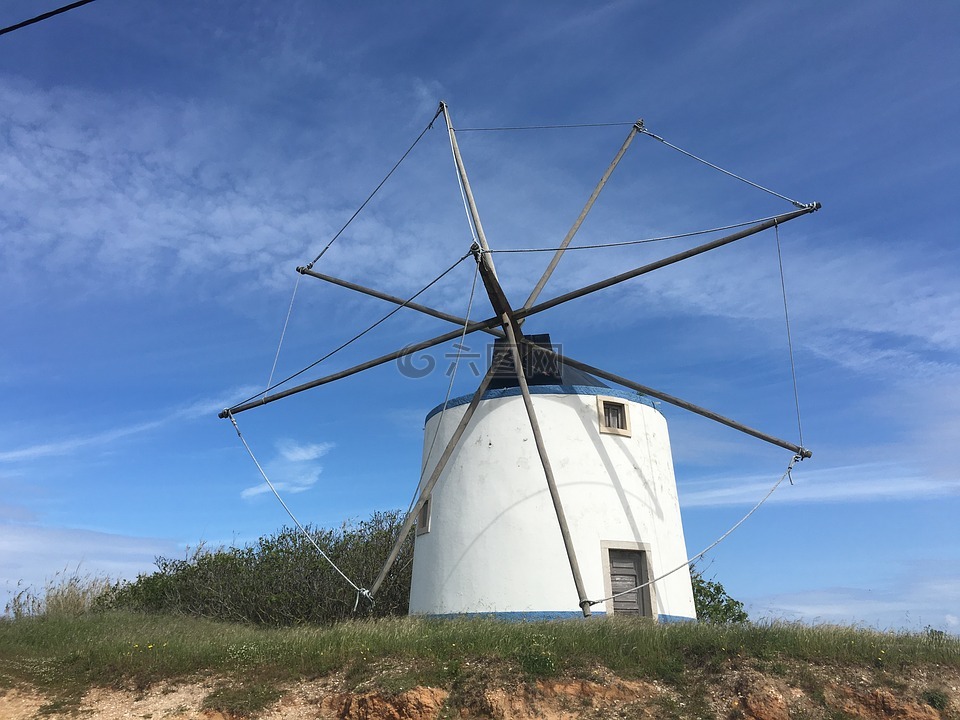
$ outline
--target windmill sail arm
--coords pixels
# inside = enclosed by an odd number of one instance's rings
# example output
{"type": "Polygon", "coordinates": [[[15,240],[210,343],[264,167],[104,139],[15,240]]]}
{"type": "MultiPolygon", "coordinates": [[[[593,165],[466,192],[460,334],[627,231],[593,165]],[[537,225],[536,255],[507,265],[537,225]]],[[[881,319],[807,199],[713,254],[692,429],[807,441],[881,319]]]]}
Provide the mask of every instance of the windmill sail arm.
{"type": "MultiPolygon", "coordinates": [[[[515,309],[512,313],[513,319],[520,321],[531,315],[550,309],[565,302],[597,291],[723,246],[817,210],[821,207],[820,203],[812,203],[799,210],[784,214],[724,237],[598,282],[564,294],[534,306],[515,309]]],[[[345,288],[413,309],[424,314],[460,325],[466,323],[465,319],[433,308],[399,298],[361,285],[303,268],[298,268],[299,272],[345,288]]],[[[490,318],[480,323],[485,327],[475,328],[502,337],[502,331],[495,327],[501,323],[498,318],[490,318]]]]}
{"type": "MultiPolygon", "coordinates": [[[[386,293],[353,282],[301,267],[296,270],[302,274],[310,276],[320,280],[401,306],[406,307],[429,316],[450,322],[461,327],[468,321],[464,318],[386,293]]],[[[484,332],[500,337],[504,336],[503,331],[495,327],[483,328],[484,332]]]]}
{"type": "Polygon", "coordinates": [[[412,344],[398,350],[346,369],[285,390],[271,395],[266,395],[219,412],[219,418],[225,418],[319,386],[333,382],[400,358],[461,337],[468,334],[494,327],[500,323],[500,319],[492,318],[484,321],[469,323],[466,326],[418,343],[412,344]]]}
{"type": "Polygon", "coordinates": [[[523,308],[515,311],[516,318],[523,318],[552,308],[569,301],[615,285],[661,268],[690,258],[771,228],[817,210],[822,206],[816,201],[798,210],[780,215],[736,232],[690,249],[589,285],[577,290],[574,290],[528,308],[523,308]]]}
{"type": "Polygon", "coordinates": [[[474,394],[468,407],[458,424],[426,483],[420,490],[418,500],[405,517],[400,531],[392,549],[371,588],[371,594],[375,595],[386,578],[398,555],[402,546],[422,508],[425,505],[477,409],[497,369],[495,365],[491,365],[474,394]]]}
{"type": "Polygon", "coordinates": [[[779,447],[790,450],[802,458],[812,457],[812,452],[806,448],[755,429],[717,413],[656,389],[635,382],[623,377],[576,360],[567,356],[558,354],[547,348],[532,343],[524,338],[520,338],[520,342],[539,352],[553,356],[566,365],[644,394],[689,411],[779,447]]]}
{"type": "Polygon", "coordinates": [[[629,147],[633,140],[643,127],[643,121],[639,120],[632,127],[622,145],[595,188],[578,217],[560,245],[541,277],[523,305],[524,309],[534,305],[544,287],[550,278],[563,255],[590,211],[599,195],[629,147]]]}

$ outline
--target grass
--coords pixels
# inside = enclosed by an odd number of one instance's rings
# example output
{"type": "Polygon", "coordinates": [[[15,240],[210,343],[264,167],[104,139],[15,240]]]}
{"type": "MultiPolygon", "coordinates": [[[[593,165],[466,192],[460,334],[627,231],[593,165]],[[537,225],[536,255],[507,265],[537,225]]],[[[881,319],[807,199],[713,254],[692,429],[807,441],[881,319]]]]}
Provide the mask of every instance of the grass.
{"type": "Polygon", "coordinates": [[[4,610],[14,620],[43,615],[63,615],[78,616],[90,611],[101,597],[112,587],[111,581],[107,578],[91,575],[81,575],[78,568],[72,572],[65,568],[48,580],[44,587],[38,590],[32,587],[19,586],[4,610]]]}
{"type": "Polygon", "coordinates": [[[507,623],[491,619],[431,620],[404,617],[343,623],[326,627],[268,628],[219,622],[182,616],[146,615],[127,612],[107,612],[78,615],[47,615],[0,621],[0,683],[9,686],[23,682],[58,696],[74,696],[92,686],[145,688],[159,681],[211,674],[237,678],[269,678],[273,686],[301,678],[316,678],[344,670],[351,685],[361,684],[383,659],[402,660],[405,668],[402,684],[454,682],[465,662],[503,663],[530,677],[549,676],[603,666],[624,677],[642,677],[675,683],[688,667],[717,671],[731,662],[750,660],[782,665],[787,659],[823,664],[845,664],[895,670],[922,663],[960,668],[960,639],[949,636],[932,637],[928,634],[884,633],[843,627],[784,624],[742,625],[677,624],[663,625],[628,619],[542,623],[507,623]]]}
{"type": "MultiPolygon", "coordinates": [[[[228,622],[179,613],[105,608],[96,600],[111,587],[108,581],[62,573],[40,592],[20,591],[0,620],[0,688],[27,686],[43,692],[49,701],[40,713],[57,713],[77,709],[84,694],[92,687],[144,690],[162,682],[206,680],[215,684],[203,707],[237,717],[253,716],[277,700],[288,683],[332,676],[347,689],[396,694],[422,684],[449,690],[448,707],[487,712],[485,690],[492,685],[559,676],[587,679],[610,670],[620,677],[662,681],[676,690],[678,706],[666,695],[661,700],[664,717],[708,715],[708,686],[732,668],[749,667],[765,671],[802,690],[821,708],[826,708],[824,673],[852,669],[894,689],[910,668],[960,670],[960,638],[931,629],[921,633],[893,633],[846,627],[776,623],[696,624],[659,625],[645,619],[616,617],[560,622],[513,623],[481,618],[450,620],[394,617],[286,627],[228,622]]],[[[938,685],[914,691],[916,699],[942,713],[952,705],[948,692],[938,685]]]]}

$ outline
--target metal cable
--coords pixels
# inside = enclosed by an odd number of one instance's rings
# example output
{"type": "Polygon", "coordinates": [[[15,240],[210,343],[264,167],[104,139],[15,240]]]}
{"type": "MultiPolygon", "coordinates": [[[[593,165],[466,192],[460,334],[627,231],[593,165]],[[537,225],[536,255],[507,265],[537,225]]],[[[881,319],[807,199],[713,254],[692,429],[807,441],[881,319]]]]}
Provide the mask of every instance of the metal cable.
{"type": "Polygon", "coordinates": [[[797,417],[799,445],[804,448],[797,376],[794,357],[791,328],[788,310],[786,289],[785,288],[785,276],[783,267],[781,247],[778,225],[775,225],[775,231],[783,301],[791,371],[796,409],[797,417]]]}
{"type": "Polygon", "coordinates": [[[95,0],[78,0],[78,1],[15,24],[4,28],[0,29],[0,36],[30,25],[40,22],[57,15],[73,9],[93,2],[95,0]]]}
{"type": "Polygon", "coordinates": [[[228,412],[228,417],[233,425],[242,443],[268,486],[285,511],[302,533],[329,564],[357,593],[357,602],[354,607],[355,610],[361,595],[373,602],[372,596],[367,589],[360,587],[349,578],[333,561],[323,550],[316,541],[304,527],[286,504],[258,461],[249,445],[243,436],[233,415],[228,412]]]}
{"type": "Polygon", "coordinates": [[[331,357],[368,333],[381,324],[439,281],[472,254],[468,252],[429,283],[374,323],[359,333],[307,366],[260,392],[232,406],[228,410],[232,410],[283,385],[331,357]]]}
{"type": "Polygon", "coordinates": [[[517,126],[485,127],[469,128],[457,128],[457,132],[479,132],[502,131],[534,130],[553,129],[587,128],[602,127],[626,126],[635,124],[635,120],[631,122],[586,123],[576,124],[564,124],[517,126]]]}
{"type": "Polygon", "coordinates": [[[798,208],[802,208],[807,207],[807,205],[749,180],[730,171],[724,169],[669,142],[663,138],[651,132],[645,128],[641,128],[640,132],[655,139],[681,153],[724,174],[741,181],[753,187],[768,193],[789,202],[798,208]]]}
{"type": "Polygon", "coordinates": [[[421,133],[376,187],[373,191],[314,259],[306,265],[307,269],[312,269],[315,264],[346,229],[382,187],[419,142],[428,130],[432,129],[434,122],[441,112],[438,111],[421,133]]]}
{"type": "MultiPolygon", "coordinates": [[[[569,246],[564,250],[601,249],[635,245],[696,236],[752,225],[771,220],[779,216],[769,216],[758,219],[702,230],[638,240],[575,246],[569,246]]],[[[560,248],[523,248],[519,249],[491,249],[485,252],[494,253],[524,253],[547,252],[556,252],[560,248]]]]}
{"type": "Polygon", "coordinates": [[[788,465],[786,470],[762,499],[744,516],[726,532],[702,551],[691,557],[685,562],[653,579],[632,588],[595,601],[590,601],[591,606],[599,604],[636,591],[656,583],[674,573],[693,564],[718,545],[737,529],[761,507],[785,479],[789,478],[792,486],[793,483],[791,473],[796,462],[802,460],[801,455],[795,455],[788,465]]]}
{"type": "Polygon", "coordinates": [[[297,273],[297,277],[289,305],[287,314],[284,322],[277,349],[266,387],[262,394],[266,394],[271,386],[277,364],[286,332],[292,312],[294,302],[302,275],[303,274],[297,273]]]}

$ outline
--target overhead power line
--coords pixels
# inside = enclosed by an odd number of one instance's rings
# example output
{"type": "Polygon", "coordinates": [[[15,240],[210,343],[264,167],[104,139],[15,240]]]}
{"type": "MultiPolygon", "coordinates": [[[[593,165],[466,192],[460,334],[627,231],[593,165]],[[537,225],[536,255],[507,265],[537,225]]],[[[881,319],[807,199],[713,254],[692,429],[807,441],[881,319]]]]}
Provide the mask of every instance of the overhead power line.
{"type": "Polygon", "coordinates": [[[22,28],[42,21],[57,15],[87,4],[94,2],[94,0],[78,0],[78,1],[48,12],[42,14],[35,17],[7,27],[0,29],[0,36],[22,28]]]}

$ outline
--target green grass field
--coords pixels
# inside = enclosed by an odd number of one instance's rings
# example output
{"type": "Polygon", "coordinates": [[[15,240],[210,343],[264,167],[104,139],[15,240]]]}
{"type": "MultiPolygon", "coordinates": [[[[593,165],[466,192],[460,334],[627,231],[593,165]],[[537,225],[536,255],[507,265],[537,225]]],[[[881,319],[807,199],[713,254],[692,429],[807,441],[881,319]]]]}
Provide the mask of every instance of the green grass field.
{"type": "Polygon", "coordinates": [[[187,617],[110,611],[79,614],[48,614],[0,622],[0,683],[7,687],[27,685],[66,702],[78,698],[92,686],[145,688],[161,681],[213,675],[231,678],[246,689],[240,696],[220,699],[236,712],[254,712],[252,695],[270,703],[284,683],[342,672],[350,684],[374,682],[387,692],[398,692],[418,685],[451,686],[465,665],[498,666],[525,677],[580,675],[601,665],[622,677],[656,679],[674,685],[692,668],[718,671],[731,661],[775,664],[790,661],[857,666],[893,671],[919,665],[960,668],[960,639],[938,633],[885,633],[853,628],[774,624],[709,625],[701,624],[658,625],[648,621],[615,618],[543,623],[510,623],[489,619],[433,620],[404,617],[339,623],[328,627],[267,628],[187,617]]]}

